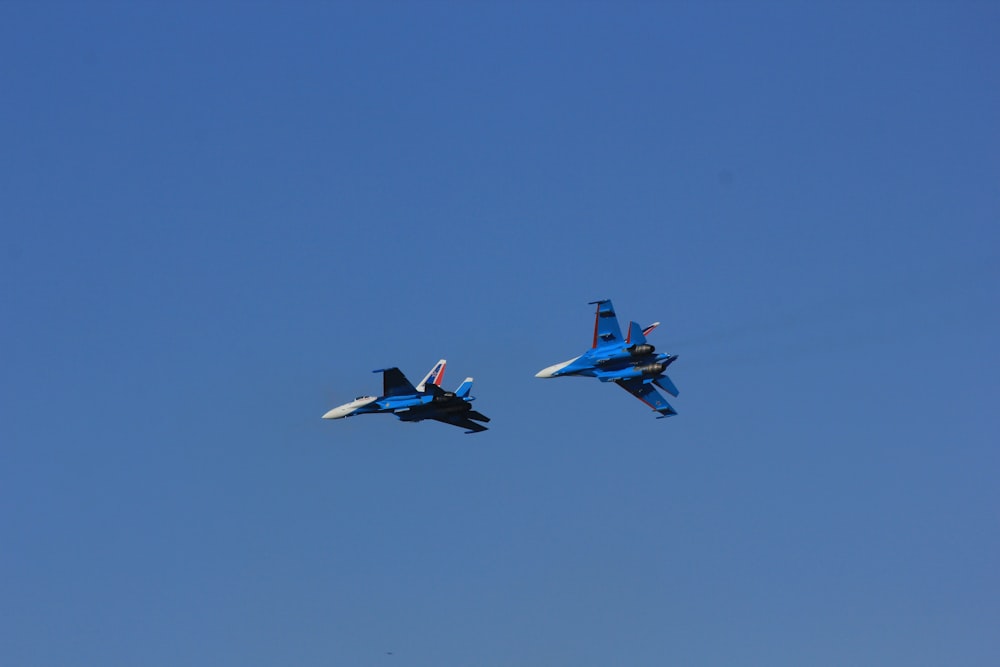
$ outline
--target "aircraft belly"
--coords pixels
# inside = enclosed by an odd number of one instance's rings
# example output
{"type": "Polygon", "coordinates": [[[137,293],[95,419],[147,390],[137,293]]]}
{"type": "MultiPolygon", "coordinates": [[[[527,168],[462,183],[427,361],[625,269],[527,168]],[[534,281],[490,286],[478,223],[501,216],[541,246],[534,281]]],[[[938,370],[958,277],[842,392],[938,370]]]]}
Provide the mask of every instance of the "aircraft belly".
{"type": "Polygon", "coordinates": [[[460,405],[437,405],[431,404],[416,406],[403,412],[396,413],[401,420],[408,421],[417,421],[425,419],[432,418],[442,415],[449,415],[466,412],[471,410],[471,405],[463,400],[460,405]]]}

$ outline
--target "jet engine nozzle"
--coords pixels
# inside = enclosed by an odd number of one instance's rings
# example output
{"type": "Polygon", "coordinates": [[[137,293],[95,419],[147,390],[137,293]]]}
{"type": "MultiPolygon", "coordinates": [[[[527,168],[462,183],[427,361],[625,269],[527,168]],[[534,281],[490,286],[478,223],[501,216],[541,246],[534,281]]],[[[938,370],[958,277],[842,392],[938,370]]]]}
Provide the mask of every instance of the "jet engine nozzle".
{"type": "Polygon", "coordinates": [[[661,373],[665,370],[665,365],[657,363],[643,366],[638,366],[635,370],[645,375],[656,375],[661,373]]]}
{"type": "Polygon", "coordinates": [[[627,349],[629,349],[631,356],[642,356],[651,354],[655,352],[655,348],[653,345],[645,344],[637,344],[627,349]]]}

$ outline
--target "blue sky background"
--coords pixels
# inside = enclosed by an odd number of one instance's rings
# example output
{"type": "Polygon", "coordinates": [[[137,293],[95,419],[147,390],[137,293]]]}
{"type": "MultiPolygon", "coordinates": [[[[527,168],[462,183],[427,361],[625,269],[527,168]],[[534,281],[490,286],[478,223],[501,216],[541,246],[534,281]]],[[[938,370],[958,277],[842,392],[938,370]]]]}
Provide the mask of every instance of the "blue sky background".
{"type": "Polygon", "coordinates": [[[0,662],[12,665],[761,665],[996,665],[1000,659],[998,255],[1000,204],[1000,10],[995,3],[300,3],[10,3],[0,4],[0,536],[0,662]],[[536,370],[579,354],[590,343],[593,300],[610,296],[623,318],[663,322],[651,342],[682,357],[672,368],[679,417],[659,421],[626,392],[590,380],[535,380],[536,370]],[[322,422],[327,409],[381,387],[372,369],[396,364],[416,380],[440,357],[449,358],[446,387],[475,375],[477,406],[494,421],[477,437],[437,423],[405,424],[386,416],[322,422]]]}

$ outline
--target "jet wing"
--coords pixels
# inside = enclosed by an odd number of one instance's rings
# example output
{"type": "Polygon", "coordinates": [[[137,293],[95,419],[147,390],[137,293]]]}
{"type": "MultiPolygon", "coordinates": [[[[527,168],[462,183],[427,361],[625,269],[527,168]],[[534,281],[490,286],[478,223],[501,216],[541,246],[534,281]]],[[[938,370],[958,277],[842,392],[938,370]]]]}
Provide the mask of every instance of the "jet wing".
{"type": "Polygon", "coordinates": [[[406,395],[415,395],[419,393],[415,388],[398,368],[394,367],[393,368],[381,369],[374,371],[383,373],[383,397],[406,395]]]}
{"type": "Polygon", "coordinates": [[[444,423],[467,429],[466,433],[473,433],[485,431],[488,428],[474,421],[465,415],[444,415],[446,416],[431,417],[431,419],[444,423]]]}
{"type": "Polygon", "coordinates": [[[617,384],[640,400],[649,405],[652,409],[661,413],[661,418],[678,414],[650,383],[644,383],[639,377],[615,381],[617,384]]]}
{"type": "Polygon", "coordinates": [[[611,300],[602,300],[590,303],[597,305],[597,310],[595,315],[595,319],[593,343],[594,348],[612,344],[617,344],[623,342],[623,337],[611,300]]]}

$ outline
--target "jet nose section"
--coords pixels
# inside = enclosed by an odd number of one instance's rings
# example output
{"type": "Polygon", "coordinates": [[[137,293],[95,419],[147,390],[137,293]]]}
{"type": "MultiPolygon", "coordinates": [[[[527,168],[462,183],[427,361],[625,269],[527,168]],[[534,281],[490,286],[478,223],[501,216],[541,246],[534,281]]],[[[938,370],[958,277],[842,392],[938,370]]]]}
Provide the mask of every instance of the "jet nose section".
{"type": "Polygon", "coordinates": [[[535,377],[542,378],[552,378],[560,374],[558,373],[578,359],[574,357],[574,359],[560,363],[547,367],[536,373],[535,377]]]}
{"type": "Polygon", "coordinates": [[[332,409],[323,415],[322,419],[337,419],[346,417],[365,412],[371,412],[372,408],[365,407],[377,402],[377,398],[370,396],[362,396],[349,403],[347,403],[332,409]]]}
{"type": "Polygon", "coordinates": [[[351,410],[345,406],[339,406],[328,411],[321,417],[324,419],[336,419],[345,417],[348,413],[351,410]]]}

